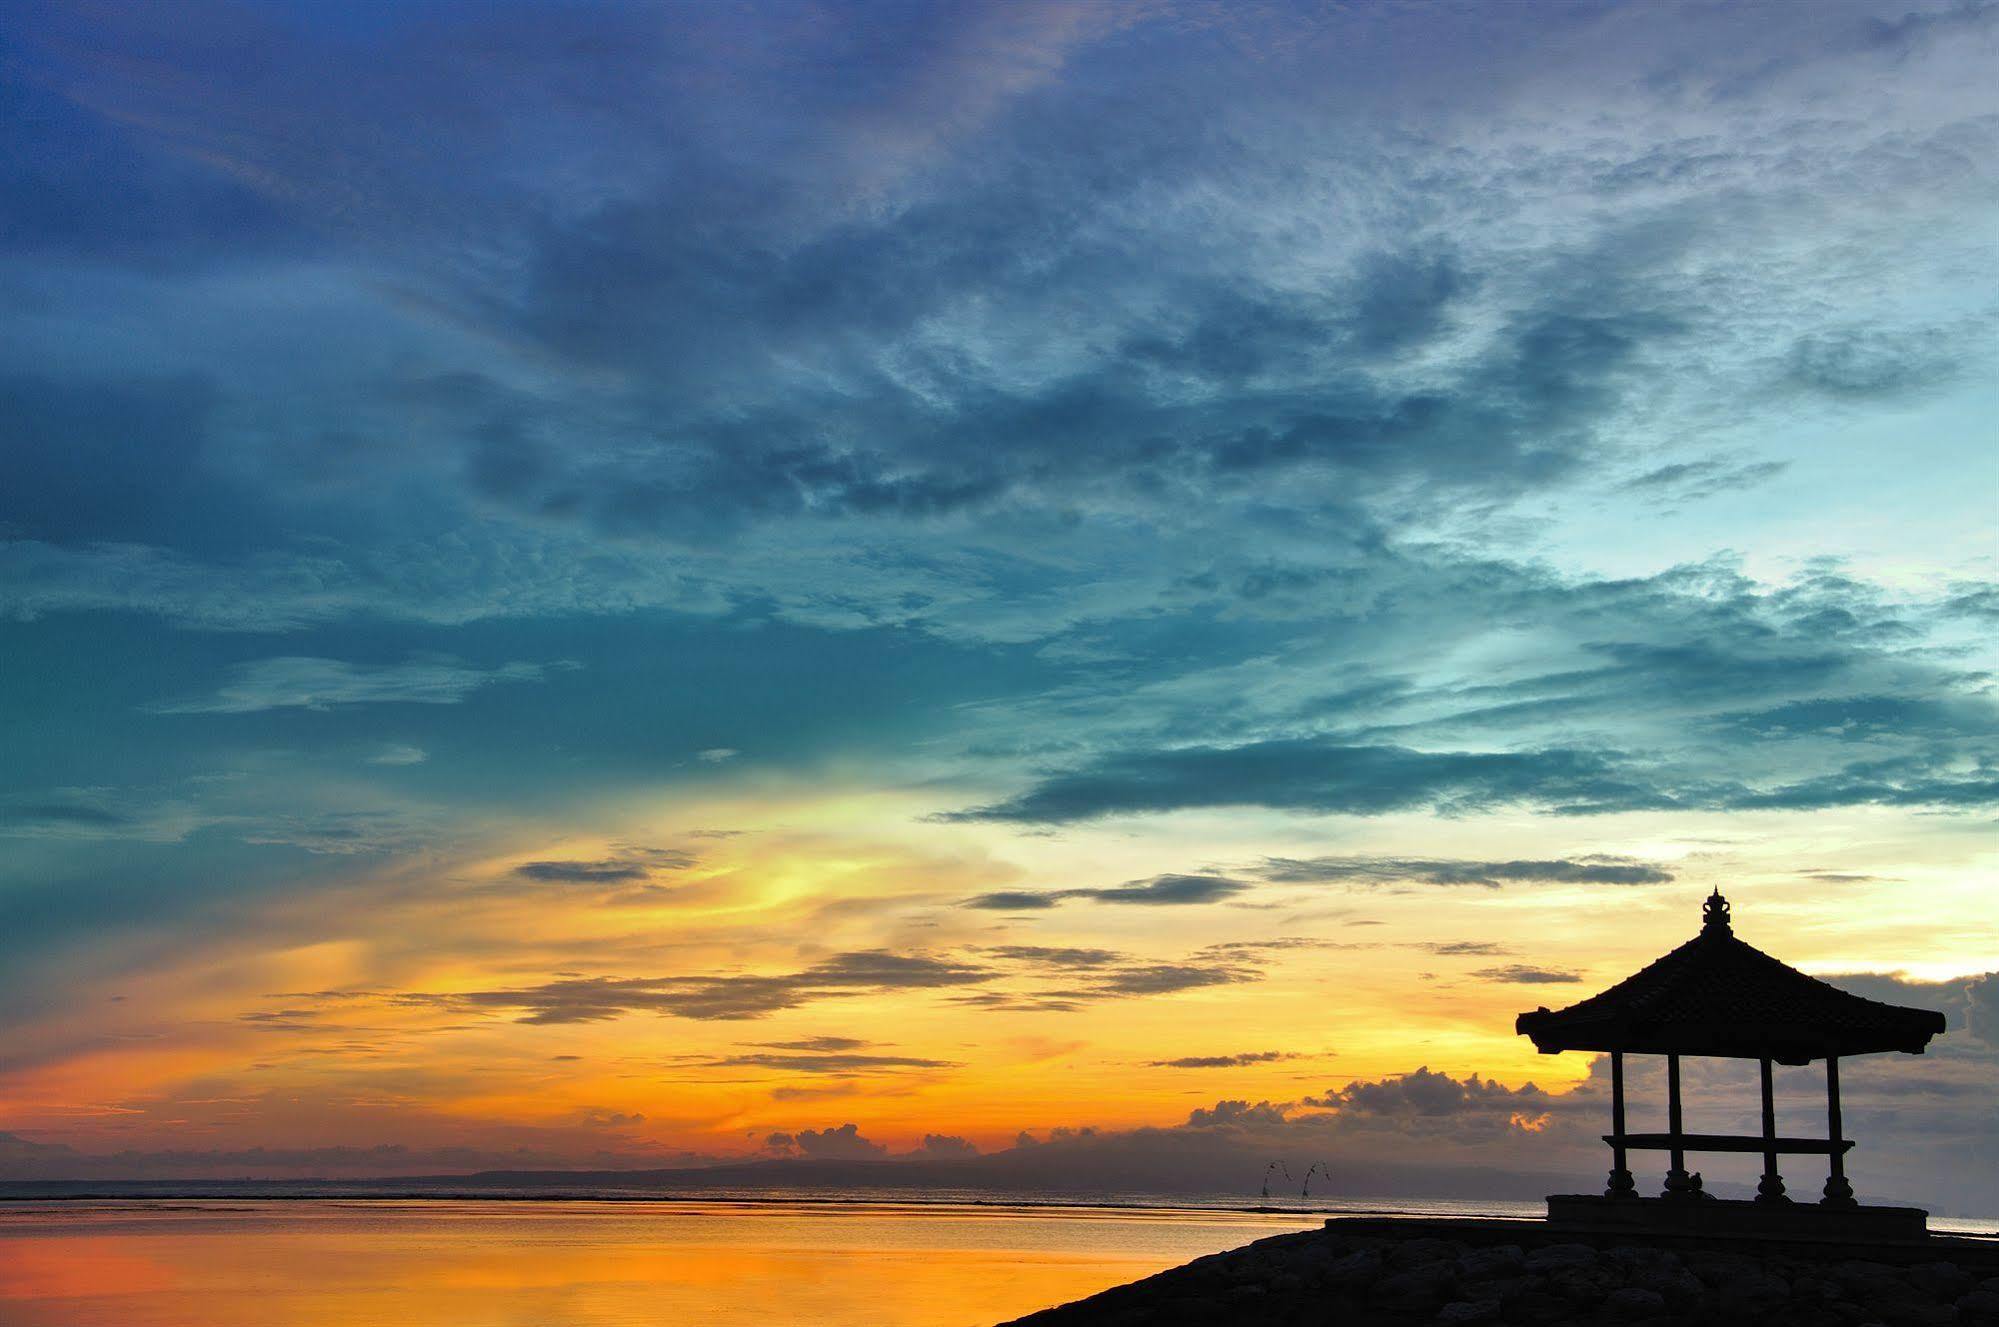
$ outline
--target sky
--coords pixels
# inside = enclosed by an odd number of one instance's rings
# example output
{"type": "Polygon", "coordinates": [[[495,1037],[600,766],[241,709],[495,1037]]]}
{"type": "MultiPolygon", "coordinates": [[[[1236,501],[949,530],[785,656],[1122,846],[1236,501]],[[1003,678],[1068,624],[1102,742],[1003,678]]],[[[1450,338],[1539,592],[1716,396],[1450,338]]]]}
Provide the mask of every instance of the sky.
{"type": "MultiPolygon", "coordinates": [[[[1743,938],[1814,974],[1952,1019],[1930,1056],[1857,1062],[1846,1073],[1862,1190],[1999,1210],[1998,706],[1993,697],[1999,578],[1999,10],[1987,3],[1651,4],[18,3],[0,25],[0,1174],[346,1174],[785,1158],[948,1158],[1041,1147],[1145,1157],[1141,1180],[1207,1154],[1599,1171],[1603,1065],[1533,1053],[1512,1016],[1581,999],[1695,934],[1702,895],[1723,888],[1743,938]]],[[[1751,1109],[1738,1065],[1695,1080],[1717,1127],[1751,1109]]],[[[1815,1077],[1781,1077],[1785,1117],[1820,1124],[1815,1077]]]]}

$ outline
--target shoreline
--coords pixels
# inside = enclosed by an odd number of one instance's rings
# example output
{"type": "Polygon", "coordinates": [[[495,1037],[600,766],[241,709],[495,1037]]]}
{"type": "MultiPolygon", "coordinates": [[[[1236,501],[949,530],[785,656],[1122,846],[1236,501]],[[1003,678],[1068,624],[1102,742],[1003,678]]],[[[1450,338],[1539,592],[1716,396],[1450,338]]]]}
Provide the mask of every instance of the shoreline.
{"type": "Polygon", "coordinates": [[[1014,1319],[1000,1327],[1274,1327],[1336,1323],[1346,1327],[1401,1327],[1405,1324],[1516,1323],[1554,1327],[1607,1322],[1673,1327],[1710,1323],[1756,1324],[1760,1327],[1815,1327],[1819,1324],[1995,1327],[1999,1322],[1999,1242],[1942,1234],[1919,1241],[1863,1242],[1591,1232],[1523,1218],[1498,1222],[1350,1217],[1329,1219],[1322,1229],[1270,1237],[1081,1299],[1014,1319]]]}

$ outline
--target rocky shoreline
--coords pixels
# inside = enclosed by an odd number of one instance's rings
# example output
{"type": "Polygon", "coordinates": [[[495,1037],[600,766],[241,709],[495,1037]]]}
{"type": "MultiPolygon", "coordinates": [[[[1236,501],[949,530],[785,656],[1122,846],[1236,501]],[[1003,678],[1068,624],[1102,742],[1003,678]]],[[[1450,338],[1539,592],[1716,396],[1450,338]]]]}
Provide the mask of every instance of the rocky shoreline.
{"type": "Polygon", "coordinates": [[[1681,1325],[1755,1323],[1762,1327],[1950,1327],[1999,1327],[1999,1243],[1943,1238],[1897,1246],[1862,1247],[1716,1239],[1583,1235],[1525,1221],[1395,1222],[1358,1218],[1328,1221],[1326,1229],[1273,1237],[1017,1320],[1018,1327],[1148,1327],[1152,1325],[1366,1327],[1408,1324],[1615,1324],[1681,1325]]]}

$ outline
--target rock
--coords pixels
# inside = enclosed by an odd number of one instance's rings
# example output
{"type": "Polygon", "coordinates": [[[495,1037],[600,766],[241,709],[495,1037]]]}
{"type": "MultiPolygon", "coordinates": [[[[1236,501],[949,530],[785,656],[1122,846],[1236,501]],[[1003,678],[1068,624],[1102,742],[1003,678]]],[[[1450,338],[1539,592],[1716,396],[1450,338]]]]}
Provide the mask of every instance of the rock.
{"type": "Polygon", "coordinates": [[[1417,1312],[1435,1309],[1454,1297],[1456,1286],[1454,1274],[1448,1264],[1434,1263],[1387,1275],[1374,1284],[1370,1297],[1373,1303],[1403,1311],[1417,1312]]]}
{"type": "Polygon", "coordinates": [[[1544,1290],[1530,1289],[1505,1305],[1506,1320],[1511,1323],[1530,1324],[1546,1324],[1567,1323],[1575,1321],[1574,1305],[1544,1290]]]}
{"type": "Polygon", "coordinates": [[[1940,1302],[1907,1285],[1894,1291],[1870,1297],[1866,1306],[1870,1313],[1892,1327],[1948,1327],[1958,1321],[1958,1311],[1953,1304],[1940,1302]]]}
{"type": "Polygon", "coordinates": [[[1540,1247],[1527,1254],[1525,1264],[1529,1270],[1541,1272],[1552,1272],[1560,1269],[1595,1265],[1601,1256],[1596,1249],[1587,1245],[1575,1243],[1562,1243],[1540,1247]]]}
{"type": "Polygon", "coordinates": [[[1418,1267],[1445,1261],[1454,1261],[1467,1252],[1467,1246],[1459,1242],[1425,1237],[1404,1241],[1389,1251],[1388,1261],[1391,1266],[1400,1269],[1418,1267]]]}
{"type": "Polygon", "coordinates": [[[1363,1248],[1336,1261],[1325,1271],[1324,1278],[1329,1285],[1346,1288],[1356,1288],[1370,1285],[1381,1276],[1384,1268],[1384,1260],[1377,1250],[1363,1248]]]}
{"type": "Polygon", "coordinates": [[[1545,1291],[1546,1279],[1537,1275],[1516,1276],[1486,1279],[1470,1284],[1478,1298],[1495,1298],[1505,1307],[1529,1291],[1545,1291]]]}
{"type": "Polygon", "coordinates": [[[1916,1265],[1908,1269],[1907,1278],[1909,1282],[1925,1293],[1941,1300],[1953,1300],[1972,1289],[1976,1283],[1974,1278],[1952,1263],[1940,1261],[1916,1265]]]}
{"type": "Polygon", "coordinates": [[[1660,1266],[1641,1270],[1630,1279],[1634,1287],[1653,1291],[1661,1295],[1675,1310],[1686,1310],[1698,1304],[1707,1289],[1699,1278],[1685,1268],[1660,1266]]]}
{"type": "Polygon", "coordinates": [[[1791,1283],[1792,1302],[1801,1305],[1815,1305],[1835,1302],[1845,1298],[1845,1291],[1839,1283],[1828,1278],[1807,1273],[1798,1275],[1791,1283]]]}
{"type": "Polygon", "coordinates": [[[1876,1262],[1861,1260],[1846,1260],[1830,1267],[1830,1275],[1843,1286],[1849,1294],[1864,1299],[1884,1287],[1903,1284],[1901,1270],[1876,1262]]]}
{"type": "Polygon", "coordinates": [[[1604,1299],[1604,1310],[1615,1317],[1626,1320],[1638,1320],[1658,1316],[1664,1312],[1666,1305],[1664,1297],[1654,1291],[1632,1287],[1612,1290],[1604,1299]]]}
{"type": "Polygon", "coordinates": [[[1623,1278],[1614,1267],[1587,1265],[1562,1268],[1549,1274],[1549,1290],[1572,1304],[1581,1305],[1592,1305],[1604,1299],[1607,1294],[1622,1285],[1623,1278]]]}
{"type": "Polygon", "coordinates": [[[1967,1323],[1990,1324],[1999,1323],[1999,1291],[1988,1290],[1981,1287],[1970,1291],[1958,1298],[1955,1304],[1960,1320],[1967,1323]]]}
{"type": "Polygon", "coordinates": [[[1714,1304],[1726,1315],[1748,1318],[1771,1313],[1785,1306],[1790,1301],[1790,1286],[1782,1280],[1752,1268],[1714,1285],[1714,1304]]]}
{"type": "Polygon", "coordinates": [[[1434,1321],[1440,1324],[1462,1324],[1495,1322],[1500,1317],[1500,1305],[1497,1300],[1489,1299],[1468,1300],[1447,1303],[1438,1313],[1434,1321]]]}
{"type": "Polygon", "coordinates": [[[1456,1261],[1457,1274],[1463,1281],[1477,1281],[1517,1275],[1526,1265],[1526,1254],[1519,1245],[1508,1244],[1471,1249],[1456,1261]]]}
{"type": "Polygon", "coordinates": [[[1633,1274],[1642,1270],[1671,1268],[1676,1269],[1682,1265],[1678,1254],[1671,1250],[1641,1245],[1618,1245],[1604,1252],[1603,1257],[1614,1265],[1633,1274]]]}
{"type": "Polygon", "coordinates": [[[1687,1259],[1687,1266],[1705,1284],[1715,1287],[1751,1276],[1767,1276],[1758,1261],[1740,1254],[1702,1251],[1690,1254],[1687,1259]]]}

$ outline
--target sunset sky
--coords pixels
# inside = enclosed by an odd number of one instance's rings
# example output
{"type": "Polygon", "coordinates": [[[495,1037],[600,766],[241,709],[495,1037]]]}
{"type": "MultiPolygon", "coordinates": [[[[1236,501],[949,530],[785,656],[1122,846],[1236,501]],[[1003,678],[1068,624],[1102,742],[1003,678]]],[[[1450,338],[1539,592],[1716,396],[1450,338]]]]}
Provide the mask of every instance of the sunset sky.
{"type": "MultiPolygon", "coordinates": [[[[1600,1169],[1604,1119],[1588,1056],[1537,1057],[1512,1016],[1584,997],[1689,937],[1718,885],[1749,942],[1868,995],[1947,1010],[1954,1028],[1927,1058],[1855,1068],[1856,1170],[1971,1200],[1994,1176],[1999,1055],[1999,648],[1999,9],[1974,3],[1656,4],[49,4],[23,0],[0,23],[0,1174],[338,1174],[999,1151],[1028,1141],[1134,1136],[1600,1169]]],[[[1815,1076],[1789,1076],[1807,1132],[1821,1127],[1815,1076]]]]}

